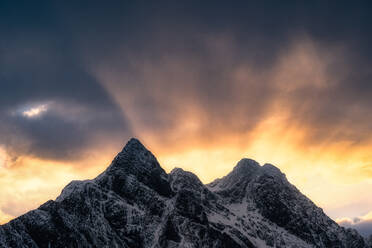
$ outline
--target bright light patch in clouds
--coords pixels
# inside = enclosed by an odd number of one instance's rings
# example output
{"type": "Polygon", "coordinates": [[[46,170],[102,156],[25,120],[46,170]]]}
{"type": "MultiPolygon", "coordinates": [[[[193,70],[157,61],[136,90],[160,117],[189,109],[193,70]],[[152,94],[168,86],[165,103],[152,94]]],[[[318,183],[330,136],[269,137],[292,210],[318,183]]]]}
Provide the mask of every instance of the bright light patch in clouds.
{"type": "Polygon", "coordinates": [[[30,118],[34,118],[39,116],[44,113],[48,110],[48,105],[46,104],[40,104],[42,105],[35,106],[23,111],[22,114],[25,117],[30,118]]]}

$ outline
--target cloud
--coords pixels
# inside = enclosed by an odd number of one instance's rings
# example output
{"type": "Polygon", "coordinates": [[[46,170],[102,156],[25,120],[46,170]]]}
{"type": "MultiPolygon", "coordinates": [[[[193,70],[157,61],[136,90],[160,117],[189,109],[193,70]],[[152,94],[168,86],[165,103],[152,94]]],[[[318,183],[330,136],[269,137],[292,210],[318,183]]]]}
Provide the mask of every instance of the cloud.
{"type": "Polygon", "coordinates": [[[363,216],[357,217],[352,219],[348,218],[341,218],[336,220],[338,224],[345,227],[350,228],[356,229],[361,235],[367,238],[371,235],[372,235],[372,211],[363,216]]]}
{"type": "MultiPolygon", "coordinates": [[[[28,20],[21,24],[14,22],[7,28],[2,30],[1,34],[4,39],[0,44],[0,63],[1,67],[0,72],[1,77],[0,92],[0,134],[2,138],[0,142],[5,148],[11,157],[21,156],[26,154],[47,159],[69,160],[81,158],[87,150],[92,150],[96,143],[104,143],[109,140],[116,144],[121,143],[132,134],[127,122],[120,110],[101,86],[81,66],[78,55],[74,54],[75,47],[69,42],[59,42],[64,36],[54,29],[57,24],[52,20],[45,20],[45,25],[28,20]],[[20,35],[26,37],[21,39],[20,35]],[[105,140],[101,139],[106,136],[105,140]]],[[[27,13],[22,18],[35,18],[27,13]]],[[[40,13],[40,18],[50,18],[50,17],[40,13]]],[[[4,15],[5,20],[8,15],[4,15]]],[[[11,15],[8,20],[12,19],[11,15]]]]}
{"type": "Polygon", "coordinates": [[[123,143],[122,138],[129,137],[130,133],[129,128],[125,123],[120,114],[112,111],[114,110],[99,110],[91,107],[78,104],[53,101],[54,103],[38,105],[27,110],[21,110],[20,115],[8,114],[2,120],[1,131],[3,144],[10,156],[16,156],[27,154],[48,159],[57,159],[62,160],[77,159],[82,157],[87,149],[93,148],[105,141],[100,140],[104,135],[107,142],[110,138],[112,143],[123,143]],[[116,136],[120,134],[122,137],[116,136]]]}
{"type": "Polygon", "coordinates": [[[32,107],[23,111],[22,114],[24,116],[29,118],[33,118],[39,116],[48,110],[46,103],[41,105],[37,105],[39,106],[32,107]]]}
{"type": "Polygon", "coordinates": [[[247,47],[242,45],[240,40],[230,33],[216,35],[205,35],[195,41],[191,38],[192,45],[186,45],[180,49],[176,46],[177,53],[168,53],[174,43],[160,38],[143,47],[140,54],[133,55],[132,49],[117,48],[119,61],[115,56],[102,63],[93,64],[91,70],[97,79],[118,104],[137,130],[136,134],[151,138],[156,144],[165,146],[176,143],[182,146],[197,139],[202,143],[219,143],[222,132],[224,137],[235,136],[249,138],[249,134],[267,119],[278,114],[285,116],[284,125],[303,129],[305,134],[299,146],[315,146],[345,142],[352,146],[370,142],[369,124],[372,119],[368,110],[369,100],[365,98],[366,104],[360,103],[361,99],[356,99],[348,95],[354,90],[345,90],[345,87],[353,87],[354,80],[345,81],[355,68],[350,64],[347,52],[337,44],[333,47],[317,41],[306,35],[295,37],[273,55],[270,63],[265,65],[257,64],[254,57],[250,56],[249,40],[247,47]],[[182,139],[177,135],[184,134],[182,139]],[[196,55],[195,51],[203,51],[196,55]],[[170,47],[163,48],[167,43],[170,47]]]}
{"type": "MultiPolygon", "coordinates": [[[[343,189],[358,192],[351,184],[367,184],[371,177],[372,114],[370,110],[372,95],[371,85],[372,41],[369,4],[310,2],[281,3],[243,2],[188,1],[183,3],[131,3],[124,1],[77,3],[58,3],[46,1],[39,3],[0,3],[0,36],[0,144],[4,153],[2,167],[21,167],[16,161],[24,159],[37,168],[32,160],[73,163],[76,167],[89,169],[92,165],[85,160],[97,154],[114,155],[130,136],[137,136],[157,154],[160,160],[174,163],[187,162],[184,166],[199,173],[204,182],[225,174],[243,155],[278,165],[313,198],[328,204],[330,200],[315,184],[320,181],[331,187],[336,199],[344,198],[343,189]],[[210,173],[211,168],[217,170],[216,174],[210,173]]],[[[353,201],[353,193],[349,193],[347,201],[353,201]]],[[[172,165],[164,164],[171,169],[172,165]]]]}
{"type": "MultiPolygon", "coordinates": [[[[116,2],[106,6],[92,0],[91,5],[46,3],[38,7],[25,3],[19,7],[8,3],[3,7],[5,23],[11,24],[2,33],[3,41],[0,45],[2,85],[0,105],[3,129],[17,123],[17,132],[28,134],[26,122],[11,120],[4,114],[16,106],[52,101],[78,108],[89,108],[92,116],[96,113],[107,113],[105,125],[122,127],[113,128],[82,126],[80,121],[65,120],[62,116],[44,112],[44,121],[51,121],[56,129],[48,129],[57,133],[57,123],[66,123],[73,136],[81,135],[81,141],[85,140],[84,133],[111,133],[118,129],[123,136],[137,135],[150,138],[155,144],[163,147],[177,143],[179,147],[233,140],[248,139],[253,130],[277,110],[287,112],[287,124],[293,126],[301,126],[308,131],[302,145],[344,141],[354,144],[369,141],[371,115],[369,109],[371,96],[368,90],[370,74],[368,69],[370,48],[365,41],[369,37],[364,32],[358,33],[348,25],[349,19],[362,30],[369,30],[363,15],[364,10],[353,5],[347,6],[329,15],[326,10],[336,7],[320,2],[314,6],[302,3],[265,5],[260,3],[211,4],[190,2],[182,4],[131,4],[116,2]],[[18,18],[14,17],[15,10],[24,13],[18,18]],[[314,12],[320,19],[313,21],[314,12]],[[178,22],[171,21],[176,15],[178,22]]],[[[88,142],[75,143],[72,137],[66,140],[66,146],[77,149],[88,142]]],[[[43,143],[40,135],[23,142],[31,144],[43,143]]]]}

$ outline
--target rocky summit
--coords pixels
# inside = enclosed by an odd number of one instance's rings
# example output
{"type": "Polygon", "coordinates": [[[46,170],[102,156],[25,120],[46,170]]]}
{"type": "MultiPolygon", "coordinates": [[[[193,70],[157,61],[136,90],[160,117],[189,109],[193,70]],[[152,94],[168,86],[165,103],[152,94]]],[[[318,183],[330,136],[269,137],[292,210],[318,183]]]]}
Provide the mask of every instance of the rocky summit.
{"type": "Polygon", "coordinates": [[[64,188],[60,196],[21,216],[0,227],[0,247],[131,247],[180,247],[184,248],[211,247],[224,247],[228,248],[241,247],[302,247],[353,248],[372,247],[354,230],[341,227],[331,219],[319,208],[290,183],[279,169],[270,164],[260,165],[251,159],[242,159],[230,174],[205,186],[193,173],[177,168],[168,174],[161,168],[156,158],[136,139],[131,139],[106,170],[95,179],[82,181],[73,181],[64,188]]]}

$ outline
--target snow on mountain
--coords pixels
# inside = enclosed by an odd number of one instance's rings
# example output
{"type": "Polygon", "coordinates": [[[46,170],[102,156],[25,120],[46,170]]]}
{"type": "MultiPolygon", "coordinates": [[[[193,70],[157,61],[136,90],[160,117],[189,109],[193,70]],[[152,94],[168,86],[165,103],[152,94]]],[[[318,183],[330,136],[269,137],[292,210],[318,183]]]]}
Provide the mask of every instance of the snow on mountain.
{"type": "Polygon", "coordinates": [[[0,227],[0,247],[159,247],[294,247],[338,247],[342,248],[361,247],[371,247],[355,230],[343,228],[326,216],[323,211],[297,190],[275,166],[268,164],[261,166],[251,159],[242,159],[230,174],[207,185],[203,184],[196,175],[178,168],[168,174],[162,169],[154,156],[137,139],[131,139],[106,170],[93,180],[73,181],[64,188],[60,196],[54,201],[50,201],[0,227]]]}

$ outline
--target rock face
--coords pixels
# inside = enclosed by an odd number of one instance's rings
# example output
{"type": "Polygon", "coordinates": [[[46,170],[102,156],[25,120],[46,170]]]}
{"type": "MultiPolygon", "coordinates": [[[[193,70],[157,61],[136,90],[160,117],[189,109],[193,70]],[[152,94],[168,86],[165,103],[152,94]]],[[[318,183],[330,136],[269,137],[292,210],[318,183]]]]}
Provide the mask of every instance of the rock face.
{"type": "Polygon", "coordinates": [[[162,169],[154,156],[137,139],[131,139],[124,148],[115,158],[106,171],[93,180],[73,181],[64,188],[60,196],[54,201],[50,200],[35,210],[29,212],[0,227],[0,247],[172,247],[312,247],[370,247],[367,243],[356,231],[340,227],[295,188],[277,168],[269,164],[261,166],[255,161],[247,159],[241,160],[230,174],[205,186],[194,174],[176,168],[169,175],[162,169]]]}

